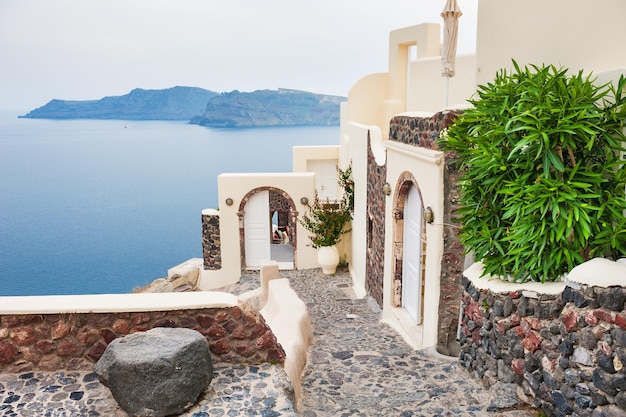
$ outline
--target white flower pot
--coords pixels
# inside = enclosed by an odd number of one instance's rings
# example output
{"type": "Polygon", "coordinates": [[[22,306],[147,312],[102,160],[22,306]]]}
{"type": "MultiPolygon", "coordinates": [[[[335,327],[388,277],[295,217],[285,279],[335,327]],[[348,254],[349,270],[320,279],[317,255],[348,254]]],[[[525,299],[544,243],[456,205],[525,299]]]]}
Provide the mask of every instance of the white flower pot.
{"type": "Polygon", "coordinates": [[[317,258],[318,262],[321,267],[324,274],[334,274],[339,263],[339,254],[336,246],[334,245],[332,246],[318,247],[317,258]]]}

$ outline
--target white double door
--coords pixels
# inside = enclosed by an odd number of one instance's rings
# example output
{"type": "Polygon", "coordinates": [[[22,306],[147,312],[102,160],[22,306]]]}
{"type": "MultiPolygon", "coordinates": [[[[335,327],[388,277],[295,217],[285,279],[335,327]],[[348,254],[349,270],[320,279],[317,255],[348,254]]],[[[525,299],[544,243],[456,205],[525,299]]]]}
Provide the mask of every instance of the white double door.
{"type": "Polygon", "coordinates": [[[414,186],[411,186],[407,195],[404,207],[403,238],[402,295],[402,303],[404,308],[417,325],[422,323],[422,279],[422,205],[420,194],[414,186]]]}
{"type": "Polygon", "coordinates": [[[315,180],[317,193],[320,200],[324,201],[328,199],[333,202],[339,198],[338,179],[336,160],[309,160],[307,164],[307,171],[315,173],[315,180]]]}

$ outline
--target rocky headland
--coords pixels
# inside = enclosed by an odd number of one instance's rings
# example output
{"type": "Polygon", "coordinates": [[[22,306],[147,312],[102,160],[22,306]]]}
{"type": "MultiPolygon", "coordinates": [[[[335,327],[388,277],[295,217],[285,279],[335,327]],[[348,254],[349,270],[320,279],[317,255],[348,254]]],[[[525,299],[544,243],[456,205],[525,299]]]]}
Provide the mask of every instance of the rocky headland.
{"type": "Polygon", "coordinates": [[[325,95],[295,90],[283,89],[276,90],[259,90],[252,92],[240,92],[236,90],[228,93],[223,93],[212,98],[208,103],[204,114],[192,119],[191,123],[212,127],[248,127],[271,126],[338,126],[340,119],[340,102],[347,101],[345,97],[325,95]]]}
{"type": "Polygon", "coordinates": [[[340,102],[347,101],[345,97],[325,95],[295,90],[284,89],[247,92],[234,91],[225,93],[220,93],[195,87],[184,87],[178,86],[167,89],[157,90],[134,89],[126,95],[105,97],[99,100],[78,101],[54,99],[44,105],[19,117],[24,118],[49,119],[152,120],[186,120],[193,124],[217,128],[260,127],[265,126],[338,126],[340,118],[340,102]]]}
{"type": "Polygon", "coordinates": [[[157,90],[133,89],[130,93],[120,96],[109,96],[98,100],[78,101],[54,99],[43,106],[33,110],[19,117],[41,119],[95,119],[106,120],[110,119],[127,120],[188,120],[204,112],[208,101],[219,93],[195,87],[187,87],[177,86],[172,88],[157,90]]]}

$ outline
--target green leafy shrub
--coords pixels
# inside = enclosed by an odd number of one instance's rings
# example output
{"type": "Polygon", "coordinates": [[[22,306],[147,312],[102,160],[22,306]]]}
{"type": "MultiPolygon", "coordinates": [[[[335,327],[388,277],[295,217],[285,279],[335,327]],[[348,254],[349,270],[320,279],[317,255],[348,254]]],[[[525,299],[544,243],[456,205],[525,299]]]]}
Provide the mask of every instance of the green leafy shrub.
{"type": "Polygon", "coordinates": [[[462,225],[461,239],[468,251],[472,251],[477,259],[483,262],[484,272],[517,282],[557,280],[576,265],[594,257],[618,257],[626,254],[626,222],[624,218],[626,175],[621,159],[625,137],[622,131],[626,110],[624,93],[625,79],[621,77],[616,88],[611,84],[595,86],[590,76],[568,75],[568,71],[551,66],[527,66],[522,68],[514,61],[514,70],[509,74],[504,70],[499,71],[493,82],[478,88],[477,97],[471,100],[473,108],[463,113],[443,135],[442,147],[456,155],[461,177],[461,208],[457,214],[462,225]]]}
{"type": "Polygon", "coordinates": [[[352,178],[352,166],[351,162],[344,172],[337,167],[338,177],[338,183],[342,189],[342,198],[339,202],[321,201],[316,193],[314,203],[307,206],[307,210],[299,221],[311,234],[310,239],[314,248],[336,245],[342,236],[351,230],[346,227],[352,218],[352,212],[354,204],[354,182],[352,178]]]}
{"type": "Polygon", "coordinates": [[[354,211],[354,182],[352,176],[352,163],[350,162],[348,166],[345,170],[341,170],[338,166],[336,168],[338,176],[338,184],[342,189],[344,194],[343,199],[343,203],[347,206],[349,210],[354,211]]]}

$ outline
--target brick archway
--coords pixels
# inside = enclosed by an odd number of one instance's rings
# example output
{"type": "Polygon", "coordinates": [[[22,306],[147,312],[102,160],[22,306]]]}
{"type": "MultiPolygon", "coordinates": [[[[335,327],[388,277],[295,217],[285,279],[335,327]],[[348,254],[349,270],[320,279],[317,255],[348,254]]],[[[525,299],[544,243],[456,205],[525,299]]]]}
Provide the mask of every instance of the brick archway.
{"type": "MultiPolygon", "coordinates": [[[[423,210],[423,201],[421,191],[417,181],[411,172],[405,171],[400,174],[396,184],[393,202],[393,230],[392,228],[394,247],[393,246],[392,280],[392,307],[398,307],[402,306],[403,255],[404,237],[403,239],[404,225],[404,210],[409,190],[413,186],[419,194],[423,210]]],[[[420,264],[422,269],[422,283],[424,280],[426,250],[426,230],[424,221],[422,218],[422,248],[420,264]]],[[[423,301],[421,304],[423,310],[423,301]]]]}
{"type": "Polygon", "coordinates": [[[295,203],[289,194],[280,188],[269,186],[264,186],[255,188],[246,193],[240,202],[237,214],[239,221],[240,253],[241,253],[240,262],[240,266],[241,270],[245,269],[245,230],[244,219],[245,207],[251,197],[257,193],[265,191],[269,191],[269,203],[270,214],[274,211],[286,213],[290,240],[289,243],[293,249],[293,267],[297,270],[296,258],[297,260],[297,222],[298,214],[295,203]]]}

